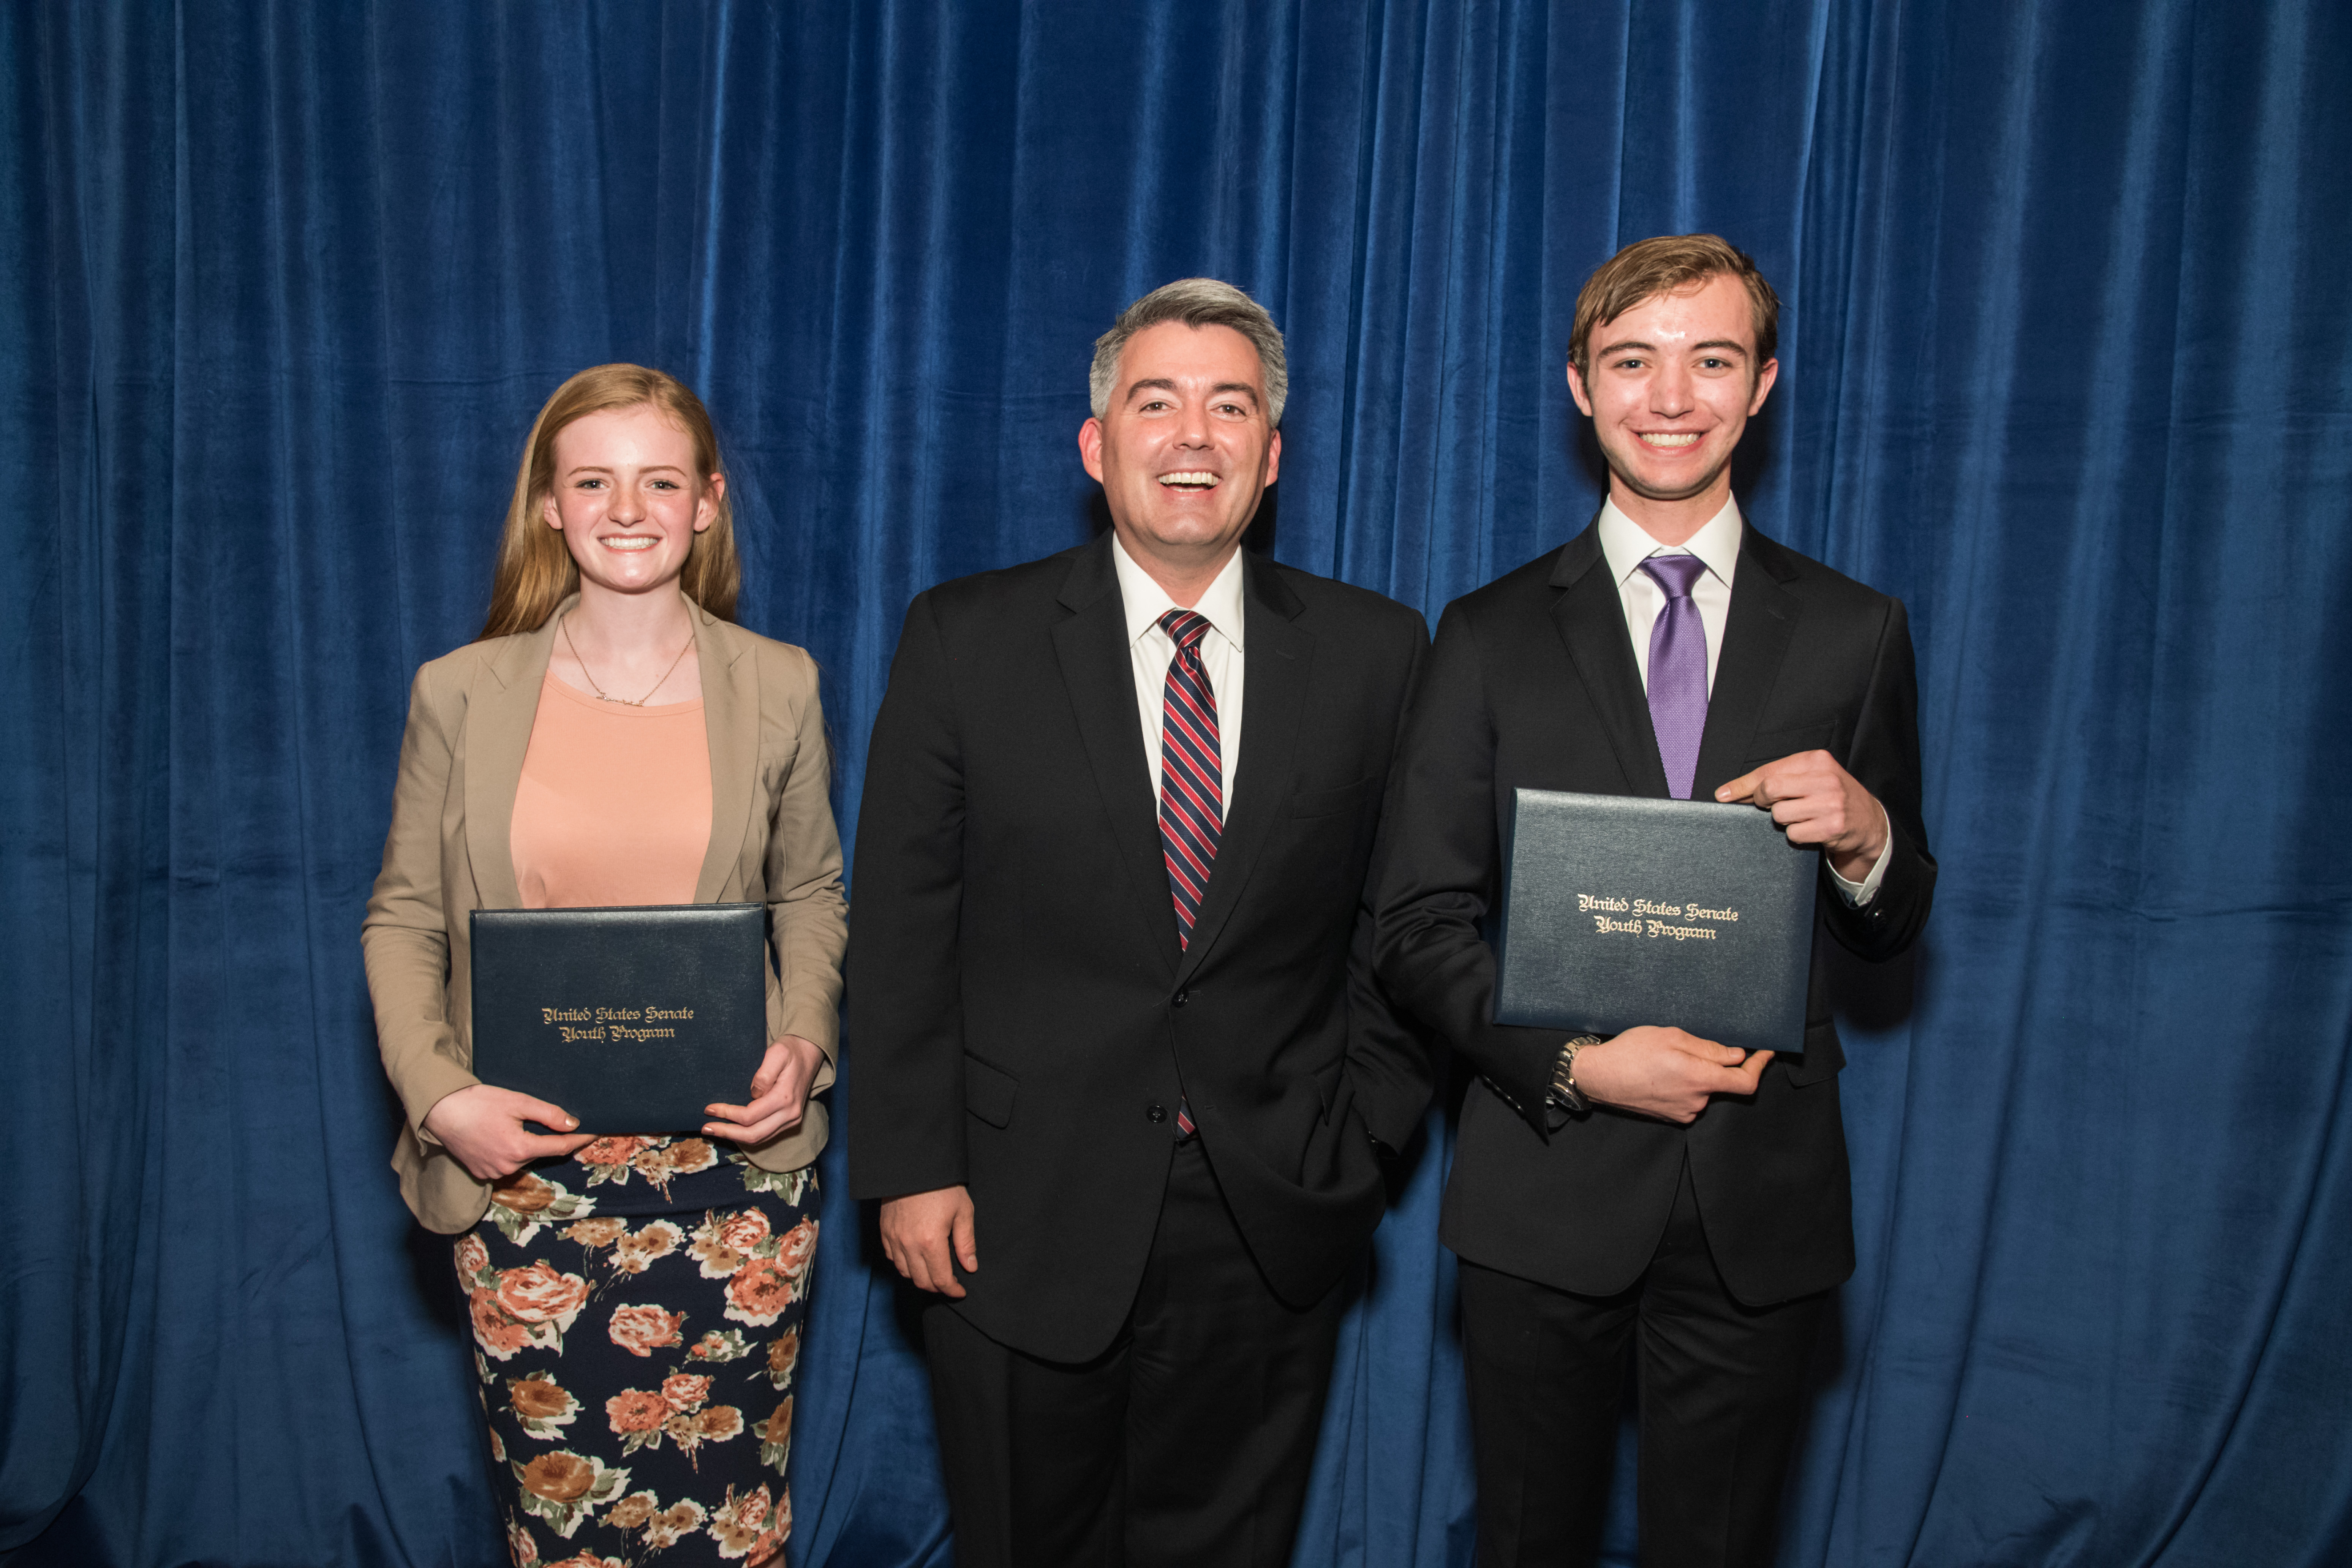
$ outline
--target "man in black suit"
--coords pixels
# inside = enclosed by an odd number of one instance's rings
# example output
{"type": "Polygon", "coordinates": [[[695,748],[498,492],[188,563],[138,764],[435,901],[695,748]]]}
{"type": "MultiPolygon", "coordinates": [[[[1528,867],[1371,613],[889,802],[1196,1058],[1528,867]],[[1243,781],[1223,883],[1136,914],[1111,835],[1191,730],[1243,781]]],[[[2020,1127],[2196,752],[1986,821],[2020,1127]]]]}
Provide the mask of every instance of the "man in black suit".
{"type": "Polygon", "coordinates": [[[1407,690],[1427,641],[1416,611],[1240,551],[1240,541],[1277,468],[1286,379],[1280,335],[1265,311],[1228,284],[1188,279],[1145,296],[1098,342],[1080,455],[1108,499],[1112,533],[1048,559],[932,587],[910,605],[871,745],[856,842],[849,1163],[853,1191],[880,1200],[883,1247],[919,1289],[960,1563],[1284,1564],[1298,1521],[1342,1304],[1339,1283],[1379,1220],[1385,1192],[1375,1150],[1406,1142],[1431,1089],[1426,1050],[1388,1014],[1371,977],[1365,879],[1407,690]]]}
{"type": "Polygon", "coordinates": [[[1747,257],[1710,235],[1640,241],[1598,269],[1579,297],[1567,374],[1610,466],[1610,499],[1584,533],[1448,607],[1411,710],[1377,895],[1379,971],[1397,1003],[1447,1037],[1474,1067],[1443,1210],[1442,1238],[1459,1256],[1465,1350],[1476,1459],[1481,1567],[1592,1562],[1630,1351],[1641,1406],[1640,1533],[1644,1565],[1767,1563],[1809,1355],[1828,1293],[1853,1271],[1848,1169],[1836,1089],[1843,1056],[1817,967],[1801,1056],[1741,1052],[1678,1029],[1675,996],[1657,995],[1657,1023],[1602,1039],[1494,1024],[1495,963],[1485,935],[1498,897],[1499,846],[1517,787],[1752,803],[1822,856],[1818,921],[1847,949],[1876,960],[1906,949],[1926,921],[1935,872],[1921,822],[1913,658],[1903,605],[1784,548],[1745,523],[1730,494],[1728,458],[1776,377],[1777,300],[1747,257]]]}

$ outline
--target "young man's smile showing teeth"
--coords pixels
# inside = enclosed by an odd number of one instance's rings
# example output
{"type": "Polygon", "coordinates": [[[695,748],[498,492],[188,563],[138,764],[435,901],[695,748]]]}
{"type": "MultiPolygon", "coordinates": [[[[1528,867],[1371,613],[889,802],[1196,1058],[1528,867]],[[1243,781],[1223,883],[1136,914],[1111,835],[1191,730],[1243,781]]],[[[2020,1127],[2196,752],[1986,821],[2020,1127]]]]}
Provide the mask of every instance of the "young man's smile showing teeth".
{"type": "Polygon", "coordinates": [[[1205,489],[1214,488],[1219,481],[1218,477],[1213,473],[1194,471],[1166,474],[1160,477],[1160,482],[1166,487],[1189,489],[1205,489]]]}
{"type": "Polygon", "coordinates": [[[1680,542],[1719,511],[1730,495],[1729,459],[1748,419],[1759,409],[1777,375],[1777,360],[1757,363],[1755,329],[1745,288],[1734,275],[1716,274],[1698,286],[1654,296],[1593,329],[1588,362],[1567,368],[1570,389],[1610,462],[1612,500],[1664,543],[1680,542]]]}

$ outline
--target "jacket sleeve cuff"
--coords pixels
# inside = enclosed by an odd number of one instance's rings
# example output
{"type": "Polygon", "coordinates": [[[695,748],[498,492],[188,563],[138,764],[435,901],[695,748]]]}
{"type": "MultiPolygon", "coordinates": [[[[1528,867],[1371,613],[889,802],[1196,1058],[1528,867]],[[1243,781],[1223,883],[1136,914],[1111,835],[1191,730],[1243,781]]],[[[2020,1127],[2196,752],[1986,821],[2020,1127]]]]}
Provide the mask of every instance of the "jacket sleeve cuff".
{"type": "Polygon", "coordinates": [[[1886,837],[1880,855],[1861,882],[1851,881],[1837,871],[1824,855],[1823,864],[1836,890],[1849,908],[1858,909],[1869,905],[1877,895],[1894,854],[1895,836],[1891,816],[1880,806],[1886,837]]]}
{"type": "Polygon", "coordinates": [[[792,1035],[816,1044],[824,1056],[828,1071],[839,1058],[839,1026],[837,1010],[829,1005],[805,1005],[781,1006],[771,1013],[772,1039],[792,1035]]]}
{"type": "Polygon", "coordinates": [[[409,1126],[420,1142],[430,1147],[440,1147],[440,1142],[425,1130],[425,1121],[433,1109],[448,1095],[481,1082],[471,1071],[436,1052],[404,1075],[397,1088],[409,1126]]]}

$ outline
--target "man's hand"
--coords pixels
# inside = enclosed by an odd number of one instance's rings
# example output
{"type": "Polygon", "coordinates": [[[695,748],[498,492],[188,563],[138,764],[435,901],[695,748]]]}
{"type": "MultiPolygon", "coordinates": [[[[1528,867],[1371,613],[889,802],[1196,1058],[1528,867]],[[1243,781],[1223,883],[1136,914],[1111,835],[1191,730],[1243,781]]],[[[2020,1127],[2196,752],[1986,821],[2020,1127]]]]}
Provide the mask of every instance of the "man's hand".
{"type": "Polygon", "coordinates": [[[887,1200],[879,1214],[879,1231],[887,1256],[901,1275],[921,1289],[960,1300],[967,1294],[950,1262],[950,1249],[965,1273],[978,1272],[974,1207],[966,1187],[960,1185],[887,1200]]]}
{"type": "Polygon", "coordinates": [[[1717,788],[1715,798],[1725,804],[1746,802],[1769,810],[1792,844],[1822,846],[1833,868],[1847,882],[1864,882],[1887,843],[1887,819],[1884,808],[1828,752],[1817,750],[1788,755],[1717,788]]]}
{"type": "Polygon", "coordinates": [[[803,1118],[810,1089],[824,1058],[820,1047],[803,1037],[787,1036],[771,1043],[751,1085],[751,1099],[747,1105],[715,1103],[706,1107],[706,1113],[718,1119],[703,1127],[705,1134],[730,1139],[745,1145],[762,1143],[799,1124],[803,1118]]]}
{"type": "Polygon", "coordinates": [[[593,1134],[533,1134],[522,1125],[526,1119],[554,1128],[574,1129],[578,1122],[560,1107],[522,1093],[477,1083],[442,1097],[426,1114],[423,1128],[441,1142],[476,1179],[490,1183],[512,1174],[534,1159],[566,1156],[593,1141],[593,1134]]]}
{"type": "Polygon", "coordinates": [[[1580,1050],[1575,1060],[1575,1086],[1591,1100],[1685,1125],[1695,1121],[1716,1094],[1753,1095],[1763,1069],[1775,1054],[1768,1050],[1747,1054],[1674,1027],[1639,1026],[1580,1050]]]}

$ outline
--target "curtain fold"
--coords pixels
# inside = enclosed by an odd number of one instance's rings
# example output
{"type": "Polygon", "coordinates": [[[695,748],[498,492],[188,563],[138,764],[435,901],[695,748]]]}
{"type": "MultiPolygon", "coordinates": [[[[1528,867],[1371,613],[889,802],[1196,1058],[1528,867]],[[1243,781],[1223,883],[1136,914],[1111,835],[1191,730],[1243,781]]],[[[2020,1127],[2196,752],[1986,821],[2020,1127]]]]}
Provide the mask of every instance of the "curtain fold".
{"type": "MultiPolygon", "coordinates": [[[[1736,470],[1755,525],[1906,600],[1917,641],[1939,907],[1915,960],[1842,974],[1859,1271],[1841,1293],[1784,1518],[1790,1563],[2329,1564],[2352,1552],[2352,842],[2334,797],[2352,762],[2352,328],[2339,258],[2352,250],[2352,13],[2326,0],[1971,5],[1936,0],[1062,3],[229,5],[0,6],[0,470],[20,517],[0,560],[0,940],[9,956],[13,1247],[0,1276],[0,1551],[32,1563],[486,1565],[501,1559],[444,1250],[411,1225],[383,1163],[397,1112],[376,1064],[356,932],[382,841],[409,673],[478,630],[514,462],[538,404],[581,365],[632,358],[683,374],[719,422],[747,562],[744,623],[809,647],[823,665],[845,838],[900,614],[919,589],[1086,540],[1099,504],[1075,456],[1092,341],[1131,298],[1178,275],[1227,277],[1273,309],[1293,361],[1283,480],[1255,537],[1284,560],[1392,595],[1428,612],[1580,530],[1603,478],[1561,374],[1577,286],[1625,240],[1705,227],[1751,251],[1782,294],[1781,380],[1736,470]]],[[[1433,1240],[1452,1124],[1442,1105],[1408,1156],[1346,1322],[1299,1564],[1466,1566],[1472,1496],[1449,1259],[1433,1240]]],[[[797,1565],[945,1564],[949,1539],[911,1317],[844,1181],[835,1142],[793,1461],[797,1565]]],[[[1630,1449],[1607,1530],[1612,1561],[1632,1561],[1630,1449]]]]}

